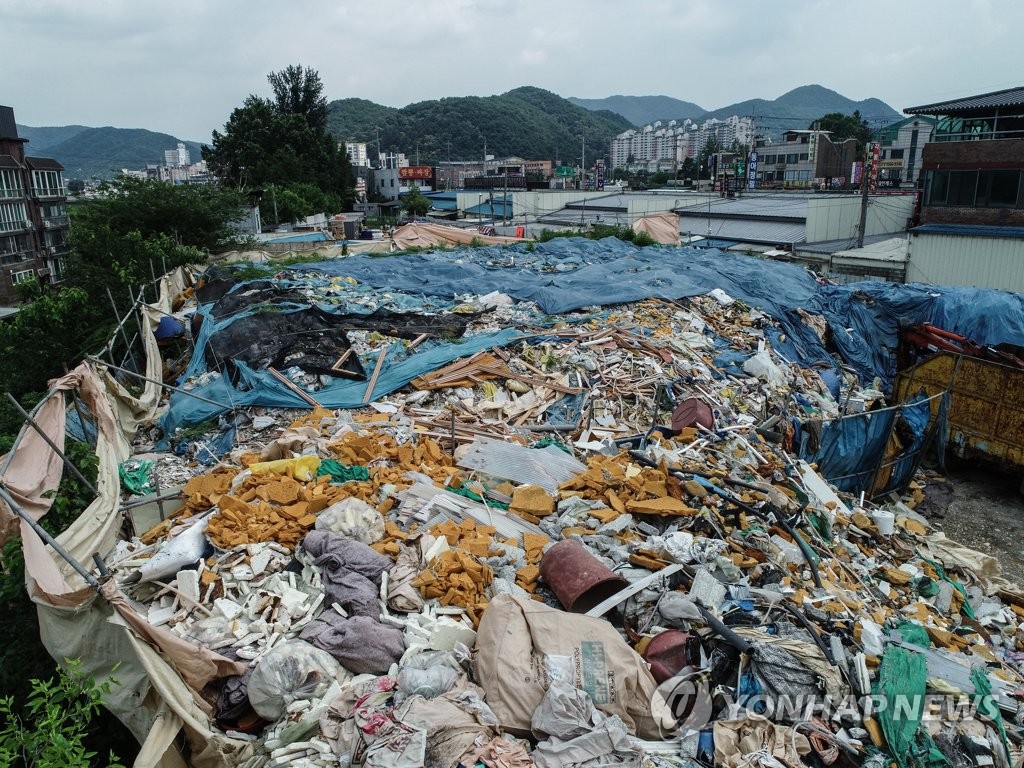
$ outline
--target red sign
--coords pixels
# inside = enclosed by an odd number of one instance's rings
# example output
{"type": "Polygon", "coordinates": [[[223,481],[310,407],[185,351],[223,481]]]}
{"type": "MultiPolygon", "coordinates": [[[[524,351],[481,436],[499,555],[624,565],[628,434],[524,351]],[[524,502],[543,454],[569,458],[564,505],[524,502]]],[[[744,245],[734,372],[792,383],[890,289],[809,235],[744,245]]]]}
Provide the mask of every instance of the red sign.
{"type": "Polygon", "coordinates": [[[430,166],[410,166],[399,168],[399,179],[431,179],[433,176],[433,168],[430,166]]]}

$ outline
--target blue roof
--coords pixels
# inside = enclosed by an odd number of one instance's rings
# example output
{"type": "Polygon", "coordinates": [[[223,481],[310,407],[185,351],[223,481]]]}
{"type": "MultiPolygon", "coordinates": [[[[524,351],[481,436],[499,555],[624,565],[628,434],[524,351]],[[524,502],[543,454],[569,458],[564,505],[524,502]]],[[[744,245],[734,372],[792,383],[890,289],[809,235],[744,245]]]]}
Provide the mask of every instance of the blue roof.
{"type": "Polygon", "coordinates": [[[446,198],[430,197],[433,210],[449,211],[453,211],[457,210],[457,202],[454,197],[450,199],[446,198]]]}
{"type": "Polygon", "coordinates": [[[512,202],[507,203],[507,215],[506,212],[506,203],[498,202],[490,203],[486,202],[479,205],[467,208],[465,212],[468,215],[496,217],[512,216],[512,202]]]}
{"type": "Polygon", "coordinates": [[[932,223],[919,226],[910,230],[912,234],[936,234],[999,238],[1024,239],[1024,227],[1018,227],[983,225],[949,224],[932,223]]]}

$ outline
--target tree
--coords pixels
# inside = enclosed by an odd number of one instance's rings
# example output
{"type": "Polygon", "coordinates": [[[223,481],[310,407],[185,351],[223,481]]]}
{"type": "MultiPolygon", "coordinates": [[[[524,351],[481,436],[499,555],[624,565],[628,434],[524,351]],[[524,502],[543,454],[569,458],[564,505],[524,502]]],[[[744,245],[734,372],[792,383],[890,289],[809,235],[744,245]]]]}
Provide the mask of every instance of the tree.
{"type": "Polygon", "coordinates": [[[413,218],[424,216],[429,211],[432,206],[431,201],[419,192],[418,188],[414,187],[403,198],[401,208],[413,218]]]}
{"type": "Polygon", "coordinates": [[[311,128],[323,132],[327,127],[327,102],[323,95],[323,86],[318,73],[312,69],[294,65],[290,65],[283,70],[269,74],[268,79],[274,92],[276,108],[279,114],[294,114],[303,115],[311,128]]]}
{"type": "Polygon", "coordinates": [[[70,194],[75,195],[80,194],[84,191],[85,183],[82,179],[70,179],[67,183],[67,189],[70,194]]]}
{"type": "Polygon", "coordinates": [[[857,142],[857,148],[858,156],[862,153],[865,146],[871,139],[871,130],[866,120],[862,119],[859,111],[855,110],[850,116],[840,112],[829,113],[812,122],[809,128],[830,132],[832,141],[840,142],[853,137],[857,142]]]}
{"type": "Polygon", "coordinates": [[[213,131],[212,145],[203,147],[202,156],[223,183],[243,189],[258,189],[270,186],[287,187],[297,184],[310,184],[340,202],[339,209],[350,209],[354,201],[354,178],[348,156],[326,130],[327,116],[319,75],[313,69],[291,66],[267,76],[275,95],[273,100],[254,95],[248,96],[240,107],[233,110],[222,132],[213,131]]]}
{"type": "Polygon", "coordinates": [[[704,147],[699,154],[698,159],[700,174],[700,178],[706,179],[710,178],[711,171],[710,166],[710,158],[714,155],[722,151],[722,146],[716,137],[712,136],[707,139],[704,147]]]}
{"type": "Polygon", "coordinates": [[[684,179],[695,179],[697,172],[697,165],[693,158],[688,157],[683,160],[680,170],[684,179]]]}

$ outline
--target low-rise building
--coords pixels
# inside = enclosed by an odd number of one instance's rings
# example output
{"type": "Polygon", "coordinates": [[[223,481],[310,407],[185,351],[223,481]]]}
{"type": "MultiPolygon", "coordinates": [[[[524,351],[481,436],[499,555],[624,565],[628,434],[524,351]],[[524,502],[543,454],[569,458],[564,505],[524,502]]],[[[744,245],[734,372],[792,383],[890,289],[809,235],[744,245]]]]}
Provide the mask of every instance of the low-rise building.
{"type": "Polygon", "coordinates": [[[905,119],[889,125],[882,129],[880,136],[881,149],[877,186],[884,188],[916,188],[920,177],[923,159],[924,148],[931,138],[936,122],[935,118],[922,115],[913,115],[905,119]]]}
{"type": "Polygon", "coordinates": [[[906,109],[907,114],[932,116],[937,120],[931,141],[925,145],[922,157],[923,191],[919,227],[912,229],[907,273],[908,280],[931,283],[995,288],[1024,293],[1024,86],[906,109]]]}
{"type": "Polygon", "coordinates": [[[815,188],[842,188],[850,186],[850,176],[852,165],[857,159],[856,140],[851,138],[843,141],[832,141],[828,131],[812,130],[793,130],[785,133],[781,142],[773,144],[764,144],[756,148],[757,154],[756,184],[758,188],[810,189],[815,188]]]}
{"type": "Polygon", "coordinates": [[[25,150],[26,139],[19,137],[13,108],[0,105],[0,305],[8,306],[18,302],[17,284],[37,278],[42,284],[61,282],[70,225],[67,208],[67,198],[62,165],[53,159],[27,156],[25,150]]]}

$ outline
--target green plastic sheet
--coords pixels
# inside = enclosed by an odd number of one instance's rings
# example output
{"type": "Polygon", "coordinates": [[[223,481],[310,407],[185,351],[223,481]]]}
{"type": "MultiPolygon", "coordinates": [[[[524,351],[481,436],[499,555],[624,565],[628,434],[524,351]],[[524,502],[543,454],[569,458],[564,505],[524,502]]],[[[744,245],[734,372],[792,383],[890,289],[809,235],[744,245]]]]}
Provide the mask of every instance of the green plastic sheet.
{"type": "Polygon", "coordinates": [[[330,476],[330,483],[343,483],[355,481],[365,481],[369,480],[369,472],[366,467],[357,465],[347,465],[335,460],[328,459],[321,461],[318,471],[318,476],[330,476]]]}
{"type": "Polygon", "coordinates": [[[151,475],[151,470],[154,462],[141,460],[129,460],[119,465],[119,473],[121,486],[137,496],[152,492],[151,475]]]}

